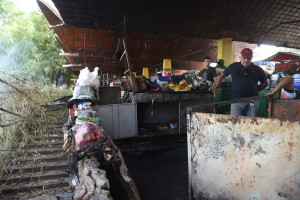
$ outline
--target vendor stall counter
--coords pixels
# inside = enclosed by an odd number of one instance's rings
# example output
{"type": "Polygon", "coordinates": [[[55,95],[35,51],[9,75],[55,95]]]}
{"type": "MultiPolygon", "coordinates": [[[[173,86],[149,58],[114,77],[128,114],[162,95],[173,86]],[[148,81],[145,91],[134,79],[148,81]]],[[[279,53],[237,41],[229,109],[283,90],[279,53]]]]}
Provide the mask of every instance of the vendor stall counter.
{"type": "MultiPolygon", "coordinates": [[[[108,103],[96,106],[97,111],[97,115],[100,119],[100,124],[107,132],[112,139],[118,139],[130,137],[134,137],[139,135],[138,130],[146,124],[151,124],[154,126],[162,122],[170,122],[170,119],[178,119],[179,123],[175,129],[175,133],[185,133],[187,128],[186,121],[186,113],[187,107],[202,104],[213,103],[213,94],[206,92],[150,92],[148,93],[140,93],[132,94],[132,103],[120,104],[108,104],[108,103]]],[[[171,128],[169,123],[167,125],[169,130],[171,128]]]]}
{"type": "MultiPolygon", "coordinates": [[[[156,124],[170,121],[170,119],[177,118],[179,122],[178,133],[185,133],[187,130],[186,119],[186,115],[187,107],[193,106],[195,105],[212,103],[214,97],[212,93],[208,92],[203,92],[193,91],[191,92],[167,92],[139,93],[133,94],[133,102],[137,103],[138,121],[139,127],[143,124],[156,124]]],[[[211,113],[211,110],[206,111],[211,113]]]]}

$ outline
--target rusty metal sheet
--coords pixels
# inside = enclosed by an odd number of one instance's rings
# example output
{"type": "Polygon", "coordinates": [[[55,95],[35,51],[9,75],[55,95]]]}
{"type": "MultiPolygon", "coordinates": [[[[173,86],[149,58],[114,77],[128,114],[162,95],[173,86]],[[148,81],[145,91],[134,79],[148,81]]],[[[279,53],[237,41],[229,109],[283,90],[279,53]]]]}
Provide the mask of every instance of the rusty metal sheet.
{"type": "Polygon", "coordinates": [[[194,112],[188,115],[188,140],[189,174],[190,199],[200,199],[205,196],[208,199],[214,199],[255,200],[266,199],[273,200],[286,199],[295,200],[300,198],[300,122],[283,121],[276,119],[234,116],[194,112]]]}
{"type": "Polygon", "coordinates": [[[273,118],[277,118],[283,120],[296,121],[300,121],[300,100],[286,99],[271,99],[271,100],[269,103],[269,109],[270,117],[273,118]]]}

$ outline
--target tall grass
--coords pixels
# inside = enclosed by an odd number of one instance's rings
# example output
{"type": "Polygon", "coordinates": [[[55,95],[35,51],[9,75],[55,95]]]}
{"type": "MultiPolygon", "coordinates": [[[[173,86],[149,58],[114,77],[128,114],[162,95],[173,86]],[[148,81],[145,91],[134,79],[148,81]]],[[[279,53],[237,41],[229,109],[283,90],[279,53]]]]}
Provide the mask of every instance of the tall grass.
{"type": "MultiPolygon", "coordinates": [[[[47,124],[52,123],[46,116],[45,108],[40,105],[45,105],[54,100],[64,96],[70,95],[73,93],[65,87],[61,87],[57,88],[56,86],[48,85],[44,85],[24,79],[20,79],[15,77],[5,77],[4,80],[1,75],[0,81],[1,83],[0,96],[0,176],[7,171],[8,166],[15,165],[19,157],[23,154],[26,144],[33,142],[35,137],[38,136],[47,140],[47,124]]],[[[55,118],[51,119],[55,121],[55,118]]]]}

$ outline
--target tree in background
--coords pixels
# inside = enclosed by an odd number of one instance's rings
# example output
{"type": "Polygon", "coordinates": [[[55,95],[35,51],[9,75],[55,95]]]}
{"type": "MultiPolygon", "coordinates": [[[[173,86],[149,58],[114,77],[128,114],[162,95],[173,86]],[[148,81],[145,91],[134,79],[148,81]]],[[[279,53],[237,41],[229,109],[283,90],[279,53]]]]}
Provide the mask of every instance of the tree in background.
{"type": "Polygon", "coordinates": [[[6,170],[8,166],[12,166],[16,164],[23,152],[26,144],[33,140],[37,133],[47,143],[48,133],[48,124],[60,119],[59,113],[54,114],[57,117],[47,118],[45,109],[42,105],[47,104],[53,100],[65,96],[70,95],[71,91],[63,87],[57,88],[51,85],[59,74],[64,73],[66,77],[70,77],[72,72],[62,68],[61,65],[65,62],[64,58],[59,57],[58,53],[60,49],[54,37],[53,31],[48,29],[48,23],[41,12],[37,11],[26,14],[18,10],[11,0],[0,0],[0,100],[0,144],[1,148],[0,153],[0,177],[6,170]]]}
{"type": "Polygon", "coordinates": [[[0,22],[1,24],[7,22],[11,21],[11,20],[19,14],[21,13],[19,12],[15,9],[15,6],[13,2],[8,0],[0,0],[0,16],[1,22],[0,22]]]}
{"type": "Polygon", "coordinates": [[[48,23],[43,14],[39,11],[33,11],[29,13],[24,13],[18,10],[11,0],[0,0],[0,14],[1,18],[0,35],[0,69],[15,74],[17,74],[41,84],[50,84],[54,83],[60,74],[64,74],[68,81],[73,74],[71,70],[63,69],[62,64],[66,63],[65,59],[59,56],[59,52],[60,48],[54,36],[54,32],[48,28],[48,23]]]}

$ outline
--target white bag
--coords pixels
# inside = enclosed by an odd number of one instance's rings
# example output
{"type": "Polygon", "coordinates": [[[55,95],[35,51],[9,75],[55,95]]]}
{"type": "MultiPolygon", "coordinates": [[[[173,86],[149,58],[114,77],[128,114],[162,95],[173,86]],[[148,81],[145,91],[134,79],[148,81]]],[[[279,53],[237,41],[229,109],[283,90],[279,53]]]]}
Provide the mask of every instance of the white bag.
{"type": "Polygon", "coordinates": [[[100,86],[100,80],[98,78],[98,72],[99,68],[97,67],[95,67],[93,72],[89,72],[91,71],[87,68],[89,67],[85,67],[84,69],[80,70],[79,78],[78,79],[77,84],[80,86],[88,86],[95,87],[95,89],[98,89],[100,86]]]}

